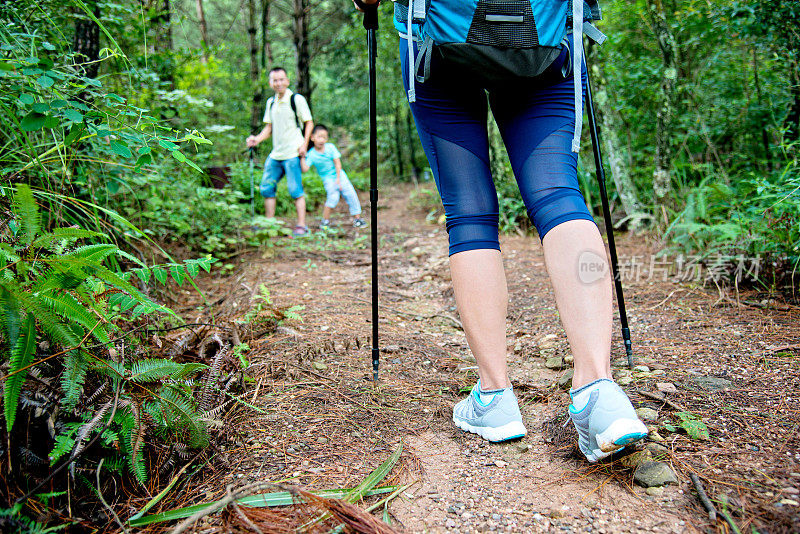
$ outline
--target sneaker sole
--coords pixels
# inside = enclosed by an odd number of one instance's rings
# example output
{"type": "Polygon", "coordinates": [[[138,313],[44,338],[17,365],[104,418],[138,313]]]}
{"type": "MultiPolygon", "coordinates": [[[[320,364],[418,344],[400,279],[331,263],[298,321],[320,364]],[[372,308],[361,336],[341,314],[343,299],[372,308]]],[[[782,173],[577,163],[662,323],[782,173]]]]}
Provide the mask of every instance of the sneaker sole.
{"type": "Polygon", "coordinates": [[[639,420],[621,419],[614,422],[603,432],[596,435],[596,440],[599,448],[584,454],[590,462],[596,462],[609,456],[619,450],[646,437],[648,433],[646,426],[639,420]]]}
{"type": "Polygon", "coordinates": [[[454,417],[453,421],[456,426],[462,430],[474,433],[491,442],[500,442],[512,439],[524,437],[528,432],[521,421],[513,421],[502,426],[498,427],[484,427],[474,426],[467,423],[454,417]]]}

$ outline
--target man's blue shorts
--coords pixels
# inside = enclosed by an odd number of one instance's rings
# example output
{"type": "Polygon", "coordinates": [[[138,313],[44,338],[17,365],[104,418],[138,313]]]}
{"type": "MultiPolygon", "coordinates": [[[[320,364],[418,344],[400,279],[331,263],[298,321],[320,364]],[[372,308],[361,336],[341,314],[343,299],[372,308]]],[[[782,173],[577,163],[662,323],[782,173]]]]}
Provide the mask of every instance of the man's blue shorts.
{"type": "MultiPolygon", "coordinates": [[[[577,176],[577,154],[570,150],[575,121],[573,77],[561,73],[569,54],[565,51],[534,83],[517,83],[488,88],[461,72],[438,65],[435,53],[431,66],[431,77],[423,83],[415,83],[416,100],[411,107],[421,141],[432,170],[445,209],[451,254],[476,249],[499,249],[498,230],[499,208],[495,186],[490,172],[487,113],[490,106],[506,147],[515,177],[528,213],[542,240],[554,226],[576,219],[593,220],[580,191],[577,176]]],[[[407,41],[400,39],[400,54],[404,85],[408,90],[407,41]]],[[[584,64],[583,81],[585,94],[586,80],[584,64]]]]}
{"type": "Polygon", "coordinates": [[[303,196],[304,192],[302,184],[302,176],[299,156],[285,160],[278,160],[268,157],[265,162],[264,166],[264,170],[260,187],[260,193],[265,198],[274,198],[276,195],[276,190],[278,183],[285,175],[287,178],[287,185],[289,193],[293,199],[297,199],[303,196]]]}

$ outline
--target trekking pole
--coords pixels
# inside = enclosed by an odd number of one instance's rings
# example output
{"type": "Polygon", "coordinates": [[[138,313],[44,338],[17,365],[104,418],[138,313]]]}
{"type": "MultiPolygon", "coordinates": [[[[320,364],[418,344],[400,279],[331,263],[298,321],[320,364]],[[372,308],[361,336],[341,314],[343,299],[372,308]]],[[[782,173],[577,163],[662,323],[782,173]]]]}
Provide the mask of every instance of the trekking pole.
{"type": "Polygon", "coordinates": [[[378,3],[368,4],[356,0],[356,4],[364,11],[363,25],[367,32],[368,57],[369,69],[369,101],[370,159],[370,200],[371,222],[371,259],[372,271],[371,275],[372,287],[372,313],[373,345],[371,350],[373,375],[373,380],[377,383],[378,377],[380,352],[378,338],[378,325],[379,319],[378,308],[378,231],[377,204],[378,200],[377,177],[377,130],[376,107],[376,60],[377,54],[376,31],[378,27],[378,3]]]}
{"type": "Polygon", "coordinates": [[[254,176],[255,172],[254,159],[254,148],[249,146],[249,156],[250,178],[250,191],[251,217],[255,216],[254,215],[254,176]]]}
{"type": "Polygon", "coordinates": [[[629,367],[632,369],[634,366],[630,333],[625,305],[621,280],[618,267],[618,260],[614,237],[613,227],[606,190],[605,174],[600,150],[598,130],[596,124],[588,65],[587,66],[587,94],[586,98],[588,121],[593,148],[596,172],[598,181],[608,241],[613,275],[620,316],[622,334],[629,367]]]}

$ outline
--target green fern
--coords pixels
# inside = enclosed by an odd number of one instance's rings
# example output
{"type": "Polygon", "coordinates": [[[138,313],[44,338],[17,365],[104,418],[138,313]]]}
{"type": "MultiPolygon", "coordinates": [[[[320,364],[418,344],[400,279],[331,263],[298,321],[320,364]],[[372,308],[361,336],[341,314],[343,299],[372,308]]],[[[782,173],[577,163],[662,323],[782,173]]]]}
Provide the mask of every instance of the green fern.
{"type": "Polygon", "coordinates": [[[36,339],[35,320],[33,315],[28,312],[26,323],[11,352],[10,366],[9,373],[14,373],[6,379],[4,389],[4,406],[7,432],[10,432],[15,421],[19,397],[23,383],[27,374],[27,370],[20,370],[31,363],[36,347],[36,339]]]}
{"type": "Polygon", "coordinates": [[[17,184],[16,190],[12,204],[14,211],[20,218],[20,227],[17,235],[21,234],[22,242],[27,246],[31,245],[40,231],[41,227],[41,216],[30,187],[26,184],[17,184]]]}

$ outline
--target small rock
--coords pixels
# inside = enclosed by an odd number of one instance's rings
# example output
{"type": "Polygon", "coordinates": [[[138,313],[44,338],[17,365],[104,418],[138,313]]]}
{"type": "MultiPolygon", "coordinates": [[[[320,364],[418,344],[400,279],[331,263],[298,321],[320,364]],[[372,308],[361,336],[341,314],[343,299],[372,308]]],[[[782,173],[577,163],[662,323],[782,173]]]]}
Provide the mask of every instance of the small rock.
{"type": "Polygon", "coordinates": [[[328,442],[328,438],[322,436],[317,439],[318,443],[320,443],[324,444],[328,442]]]}
{"type": "Polygon", "coordinates": [[[545,363],[545,367],[549,369],[561,369],[564,365],[564,359],[560,356],[555,356],[547,359],[545,363]]]}
{"type": "Polygon", "coordinates": [[[632,377],[628,376],[623,376],[618,379],[617,380],[617,384],[621,386],[625,386],[628,385],[633,382],[633,381],[632,377]]]}
{"type": "Polygon", "coordinates": [[[403,362],[403,360],[399,358],[396,358],[391,360],[391,363],[396,364],[402,364],[403,362]]]}
{"type": "Polygon", "coordinates": [[[796,506],[800,506],[800,504],[798,501],[791,499],[783,499],[778,503],[782,505],[796,506]]]}
{"type": "Polygon", "coordinates": [[[700,388],[707,391],[718,391],[723,390],[732,386],[732,382],[727,379],[709,376],[705,377],[701,376],[692,378],[691,381],[700,388]]]}
{"type": "Polygon", "coordinates": [[[669,465],[663,462],[644,462],[637,467],[634,473],[634,481],[641,486],[647,488],[657,486],[662,486],[666,484],[678,484],[678,480],[669,465]]]}
{"type": "Polygon", "coordinates": [[[454,519],[452,518],[448,518],[445,523],[445,527],[448,528],[454,528],[456,527],[456,523],[454,519]]]}
{"type": "Polygon", "coordinates": [[[650,368],[648,366],[644,365],[638,365],[633,368],[634,371],[643,372],[650,372],[650,368]]]}
{"type": "Polygon", "coordinates": [[[645,449],[648,450],[655,459],[660,460],[666,457],[669,453],[669,449],[666,447],[657,443],[649,442],[645,445],[645,449]]]}
{"type": "Polygon", "coordinates": [[[574,363],[574,357],[571,353],[564,356],[564,361],[566,364],[570,364],[574,363]]]}
{"type": "Polygon", "coordinates": [[[507,462],[503,460],[495,460],[494,463],[497,467],[504,467],[508,466],[508,462],[507,462]]]}
{"type": "Polygon", "coordinates": [[[633,469],[646,462],[652,462],[652,457],[651,452],[645,449],[645,450],[635,452],[624,457],[619,460],[620,465],[624,467],[633,469]]]}
{"type": "Polygon", "coordinates": [[[502,517],[500,514],[494,513],[491,515],[491,519],[495,521],[501,521],[502,517]]]}
{"type": "Polygon", "coordinates": [[[649,408],[643,407],[635,410],[638,417],[643,421],[656,421],[658,418],[658,413],[656,410],[649,408]]]}
{"type": "Polygon", "coordinates": [[[664,442],[665,438],[658,433],[658,428],[654,426],[648,426],[648,437],[651,441],[658,442],[664,442]]]}
{"type": "Polygon", "coordinates": [[[538,343],[539,347],[542,349],[552,348],[555,347],[555,340],[557,340],[558,336],[554,334],[548,334],[543,337],[538,343]]]}
{"type": "Polygon", "coordinates": [[[522,453],[529,451],[532,448],[530,444],[526,443],[518,443],[516,446],[518,451],[522,453]]]}
{"type": "Polygon", "coordinates": [[[662,369],[656,369],[652,371],[651,370],[651,375],[656,376],[658,376],[666,374],[666,371],[662,369]]]}
{"type": "Polygon", "coordinates": [[[574,369],[570,369],[558,378],[558,386],[563,389],[567,389],[571,386],[572,380],[574,373],[574,369]]]}
{"type": "Polygon", "coordinates": [[[797,488],[791,487],[786,487],[782,489],[783,492],[791,494],[799,494],[800,492],[797,488]]]}
{"type": "Polygon", "coordinates": [[[464,520],[468,520],[474,517],[472,513],[470,512],[465,512],[461,515],[461,519],[464,520]]]}
{"type": "Polygon", "coordinates": [[[316,361],[311,365],[317,370],[323,371],[328,369],[328,367],[325,363],[318,361],[316,361]]]}
{"type": "Polygon", "coordinates": [[[647,495],[652,496],[660,496],[662,495],[664,491],[663,487],[649,487],[645,490],[647,495]]]}
{"type": "Polygon", "coordinates": [[[667,382],[665,383],[657,383],[656,386],[657,390],[663,393],[677,393],[677,388],[674,383],[667,382]]]}
{"type": "Polygon", "coordinates": [[[386,353],[390,353],[399,352],[400,350],[400,346],[398,345],[388,345],[381,349],[381,352],[386,353]]]}

